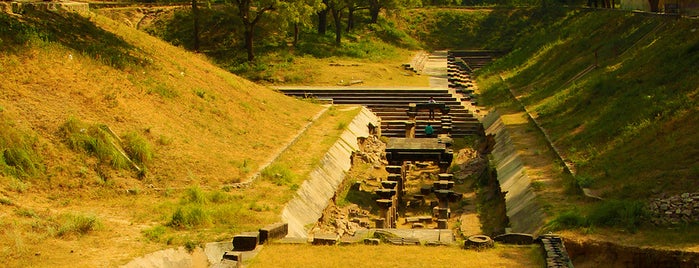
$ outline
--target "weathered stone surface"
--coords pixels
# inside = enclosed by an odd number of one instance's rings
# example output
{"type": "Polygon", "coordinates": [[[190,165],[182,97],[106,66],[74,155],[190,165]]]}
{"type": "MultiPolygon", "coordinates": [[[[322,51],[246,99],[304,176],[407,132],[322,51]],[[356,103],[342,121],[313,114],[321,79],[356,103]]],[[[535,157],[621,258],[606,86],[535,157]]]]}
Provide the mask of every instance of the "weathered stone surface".
{"type": "Polygon", "coordinates": [[[682,194],[663,199],[655,199],[651,201],[648,207],[652,214],[651,222],[657,225],[661,225],[685,223],[694,223],[699,222],[699,193],[684,193],[682,194]]]}
{"type": "Polygon", "coordinates": [[[232,251],[228,251],[224,253],[223,258],[223,259],[227,260],[238,261],[242,261],[242,252],[232,251]]]}
{"type": "Polygon", "coordinates": [[[379,245],[380,243],[380,239],[376,238],[365,238],[363,241],[365,245],[379,245]]]}
{"type": "Polygon", "coordinates": [[[464,243],[464,247],[468,249],[472,249],[473,248],[478,249],[489,248],[494,246],[494,242],[490,237],[483,235],[473,235],[475,236],[470,236],[464,243]]]}
{"type": "Polygon", "coordinates": [[[338,242],[339,238],[340,237],[336,234],[315,234],[313,238],[313,240],[312,244],[315,245],[334,245],[338,242]]]}
{"type": "Polygon", "coordinates": [[[517,233],[509,233],[505,234],[499,235],[493,238],[493,240],[501,243],[508,244],[526,245],[533,244],[534,242],[534,238],[531,234],[517,233]]]}
{"type": "Polygon", "coordinates": [[[259,230],[259,244],[264,244],[269,240],[273,240],[280,239],[284,237],[288,234],[288,223],[276,223],[264,227],[259,230]]]}

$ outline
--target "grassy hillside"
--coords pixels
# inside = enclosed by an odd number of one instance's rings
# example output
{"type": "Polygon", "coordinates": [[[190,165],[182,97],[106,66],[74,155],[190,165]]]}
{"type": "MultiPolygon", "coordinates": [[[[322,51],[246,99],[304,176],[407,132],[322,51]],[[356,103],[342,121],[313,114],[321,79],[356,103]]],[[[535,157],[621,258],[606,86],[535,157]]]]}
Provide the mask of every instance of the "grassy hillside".
{"type": "Polygon", "coordinates": [[[573,163],[577,170],[578,182],[599,191],[603,197],[641,199],[699,189],[699,127],[697,113],[698,74],[692,70],[699,67],[699,35],[693,34],[699,25],[696,21],[629,13],[598,11],[577,11],[560,18],[557,23],[542,28],[530,36],[518,42],[512,54],[480,74],[481,79],[487,81],[486,97],[495,104],[506,98],[505,86],[512,88],[551,136],[554,142],[573,163]],[[586,68],[597,63],[597,68],[576,79],[586,68]]]}
{"type": "MultiPolygon", "coordinates": [[[[158,248],[185,245],[230,238],[237,231],[258,228],[261,223],[278,221],[279,204],[270,205],[260,201],[273,197],[244,192],[229,192],[225,185],[246,179],[319,112],[322,107],[293,99],[235,76],[214,66],[204,57],[183,51],[148,35],[100,16],[35,11],[19,15],[0,14],[0,152],[0,243],[3,249],[0,254],[9,266],[113,266],[158,248]]],[[[258,186],[287,198],[293,187],[292,181],[282,183],[264,180],[258,186]]],[[[330,113],[331,123],[317,131],[331,135],[337,129],[335,117],[345,113],[330,113]]],[[[282,166],[277,168],[288,173],[299,168],[282,166]]],[[[313,163],[298,162],[309,167],[313,163]]]]}
{"type": "MultiPolygon", "coordinates": [[[[562,193],[572,196],[580,195],[576,187],[587,187],[606,201],[590,203],[568,198],[566,202],[546,201],[553,219],[551,228],[599,227],[606,226],[621,230],[635,232],[639,227],[648,239],[638,243],[646,245],[656,243],[644,206],[652,198],[674,195],[699,189],[699,158],[698,75],[693,70],[699,67],[699,37],[694,33],[699,25],[695,20],[680,19],[623,12],[578,10],[564,13],[549,23],[530,27],[531,34],[514,42],[512,53],[477,74],[485,102],[504,111],[521,110],[509,91],[519,98],[548,134],[565,159],[571,162],[576,173],[571,183],[563,183],[562,193]]],[[[696,234],[696,226],[681,227],[674,232],[696,234]]],[[[679,240],[690,241],[697,235],[689,235],[679,240]]]]}

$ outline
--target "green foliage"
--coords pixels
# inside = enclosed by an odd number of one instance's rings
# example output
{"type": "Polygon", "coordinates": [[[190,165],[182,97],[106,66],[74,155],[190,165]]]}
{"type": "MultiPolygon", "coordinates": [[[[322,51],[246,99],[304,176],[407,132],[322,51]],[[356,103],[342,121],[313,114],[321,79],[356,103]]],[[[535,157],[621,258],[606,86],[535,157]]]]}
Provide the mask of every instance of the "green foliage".
{"type": "MultiPolygon", "coordinates": [[[[75,118],[71,117],[60,127],[59,132],[71,149],[84,152],[88,154],[96,157],[103,163],[109,163],[112,167],[120,169],[127,169],[132,167],[131,161],[143,165],[147,164],[152,158],[153,154],[149,144],[145,139],[135,132],[130,132],[123,136],[123,140],[119,139],[106,125],[90,124],[85,123],[75,118]]],[[[141,172],[145,172],[145,167],[141,166],[141,172]]]]}
{"type": "Polygon", "coordinates": [[[0,205],[5,205],[9,206],[14,205],[13,201],[10,199],[6,197],[0,197],[0,205]]]}
{"type": "Polygon", "coordinates": [[[640,201],[624,200],[609,200],[601,203],[592,210],[588,216],[590,223],[599,226],[603,226],[623,228],[634,233],[640,225],[647,220],[649,216],[649,212],[647,211],[646,204],[640,201]]]}
{"type": "Polygon", "coordinates": [[[87,234],[92,231],[99,229],[101,227],[101,223],[97,217],[90,215],[68,214],[64,214],[59,221],[60,226],[57,231],[56,235],[59,237],[65,237],[71,235],[77,235],[79,236],[87,234]]]}
{"type": "Polygon", "coordinates": [[[593,185],[594,181],[594,178],[588,175],[576,175],[575,178],[577,185],[582,188],[588,188],[593,185]]]}
{"type": "Polygon", "coordinates": [[[264,169],[261,173],[262,177],[273,182],[275,184],[279,186],[286,185],[291,185],[291,183],[295,181],[297,175],[292,172],[288,167],[283,166],[279,164],[272,164],[264,169]]]}
{"type": "Polygon", "coordinates": [[[338,122],[338,123],[336,127],[337,130],[343,130],[347,128],[347,123],[345,122],[338,122]]]}
{"type": "Polygon", "coordinates": [[[173,99],[179,96],[179,93],[173,89],[161,83],[156,83],[151,87],[149,88],[147,92],[148,94],[152,94],[154,93],[159,95],[164,98],[173,99]]]}
{"type": "Polygon", "coordinates": [[[200,205],[190,205],[186,206],[177,208],[175,212],[171,216],[169,221],[166,225],[174,228],[183,229],[191,229],[197,227],[205,226],[211,223],[211,219],[209,213],[200,205]]]}
{"type": "Polygon", "coordinates": [[[575,210],[570,210],[562,213],[555,217],[552,221],[548,222],[545,226],[545,230],[554,231],[562,230],[567,229],[574,229],[589,226],[589,222],[579,211],[575,210]]]}
{"type": "Polygon", "coordinates": [[[182,200],[182,204],[200,204],[198,205],[206,204],[208,201],[206,194],[200,187],[196,186],[186,189],[185,194],[182,200]]]}
{"type": "Polygon", "coordinates": [[[635,232],[649,217],[649,213],[646,207],[646,204],[640,201],[628,200],[605,200],[596,205],[585,215],[577,210],[571,210],[560,213],[556,218],[546,224],[545,229],[552,231],[567,229],[572,229],[597,226],[602,227],[609,227],[622,228],[630,232],[635,232]]]}
{"type": "Polygon", "coordinates": [[[164,226],[160,225],[158,225],[151,228],[149,228],[142,230],[142,234],[148,239],[155,242],[159,242],[165,234],[167,230],[164,226]]]}
{"type": "Polygon", "coordinates": [[[42,173],[44,168],[42,162],[43,162],[39,154],[33,149],[37,144],[37,138],[29,135],[16,127],[15,123],[6,120],[0,114],[0,174],[4,174],[19,178],[38,175],[42,173]]]}
{"type": "Polygon", "coordinates": [[[35,9],[24,9],[21,22],[17,17],[8,16],[5,12],[0,14],[0,47],[12,50],[25,48],[24,44],[34,43],[38,44],[59,43],[76,51],[88,57],[118,69],[124,69],[128,67],[140,67],[149,65],[151,61],[149,56],[132,46],[116,35],[99,28],[87,18],[72,12],[54,12],[35,9]]]}
{"type": "Polygon", "coordinates": [[[130,167],[127,159],[122,154],[117,147],[118,141],[110,132],[106,130],[106,126],[102,126],[95,124],[87,124],[75,118],[71,117],[60,127],[60,133],[71,149],[84,152],[88,154],[97,157],[102,163],[107,163],[116,168],[125,169],[130,167]]]}
{"type": "Polygon", "coordinates": [[[150,144],[146,140],[136,132],[130,132],[125,135],[122,138],[123,143],[122,143],[124,150],[130,158],[133,161],[139,164],[147,164],[152,159],[153,155],[150,144]]]}

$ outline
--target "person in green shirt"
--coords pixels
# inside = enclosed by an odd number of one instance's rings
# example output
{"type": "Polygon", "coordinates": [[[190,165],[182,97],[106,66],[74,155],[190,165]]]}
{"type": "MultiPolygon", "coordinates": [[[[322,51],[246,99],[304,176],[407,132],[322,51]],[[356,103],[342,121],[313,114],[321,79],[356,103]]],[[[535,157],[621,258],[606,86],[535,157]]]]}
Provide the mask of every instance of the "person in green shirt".
{"type": "Polygon", "coordinates": [[[424,130],[427,137],[431,137],[433,135],[434,131],[434,130],[430,123],[428,123],[424,130]]]}

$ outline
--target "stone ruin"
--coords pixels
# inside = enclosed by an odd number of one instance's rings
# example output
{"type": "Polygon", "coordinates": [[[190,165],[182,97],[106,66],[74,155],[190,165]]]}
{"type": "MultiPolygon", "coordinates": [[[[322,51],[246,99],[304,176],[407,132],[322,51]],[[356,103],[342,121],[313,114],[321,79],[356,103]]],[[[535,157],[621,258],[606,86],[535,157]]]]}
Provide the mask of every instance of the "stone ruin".
{"type": "Polygon", "coordinates": [[[658,225],[676,224],[687,223],[695,223],[699,222],[699,193],[683,193],[683,194],[661,199],[655,199],[650,202],[649,209],[652,215],[651,220],[652,223],[658,225]]]}

